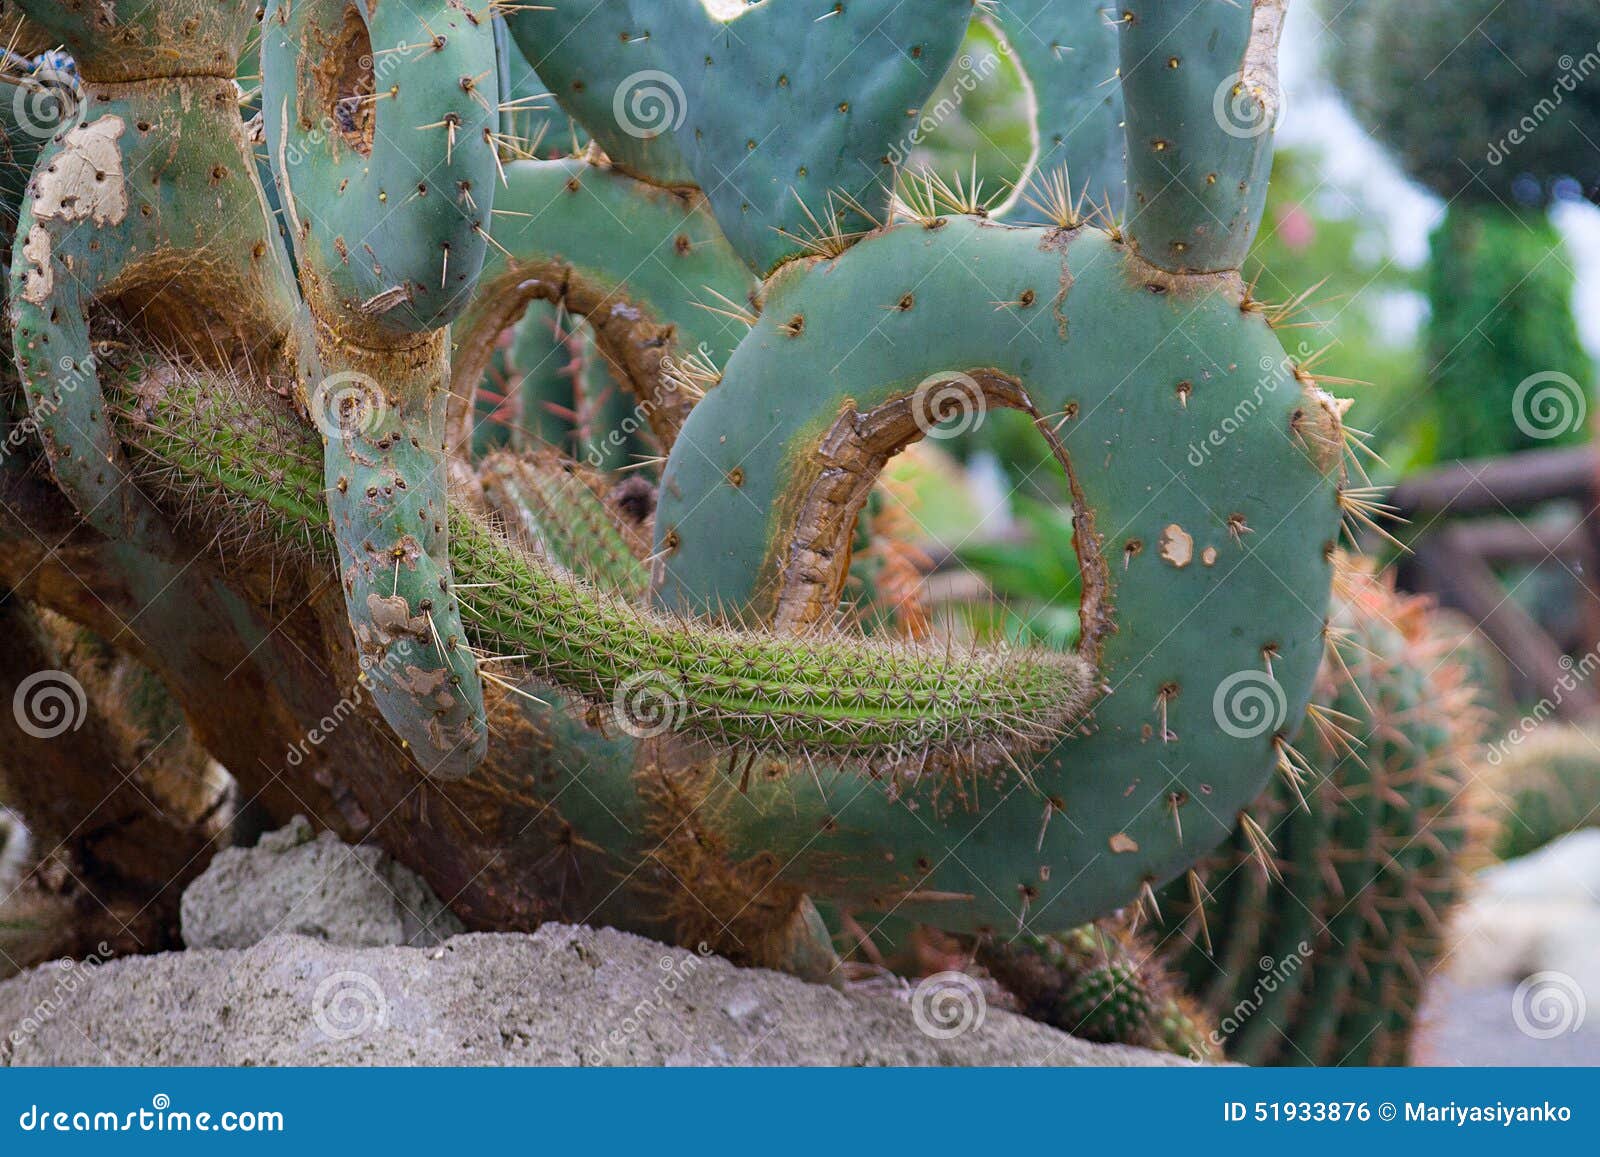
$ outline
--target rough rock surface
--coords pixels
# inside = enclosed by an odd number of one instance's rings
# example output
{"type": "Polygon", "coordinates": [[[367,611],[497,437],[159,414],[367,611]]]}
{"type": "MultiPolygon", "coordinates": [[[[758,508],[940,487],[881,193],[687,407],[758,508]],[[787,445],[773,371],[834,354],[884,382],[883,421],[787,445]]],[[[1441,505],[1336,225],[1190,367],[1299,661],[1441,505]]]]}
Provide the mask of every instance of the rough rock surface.
{"type": "Polygon", "coordinates": [[[182,935],[188,948],[244,949],[275,935],[301,935],[348,947],[435,946],[464,930],[457,918],[447,910],[425,882],[374,846],[347,847],[329,832],[316,836],[304,817],[297,817],[288,827],[264,836],[254,849],[225,849],[183,894],[181,906],[182,935]]]}
{"type": "Polygon", "coordinates": [[[437,948],[347,948],[303,937],[274,937],[245,950],[198,950],[115,961],[96,968],[41,968],[0,985],[0,1065],[625,1065],[1173,1065],[1187,1062],[1138,1049],[1090,1044],[1003,1011],[925,1021],[965,1030],[942,1040],[919,1028],[913,994],[835,991],[784,975],[746,969],[615,931],[548,925],[535,934],[462,935],[437,948]]]}
{"type": "Polygon", "coordinates": [[[461,927],[419,879],[374,849],[347,847],[299,822],[264,838],[255,849],[224,851],[182,897],[185,952],[87,964],[48,965],[0,984],[0,1065],[1018,1065],[1164,1066],[1188,1063],[1164,1054],[1088,1043],[985,1004],[977,986],[842,992],[607,929],[547,925],[534,934],[453,935],[461,927]]]}

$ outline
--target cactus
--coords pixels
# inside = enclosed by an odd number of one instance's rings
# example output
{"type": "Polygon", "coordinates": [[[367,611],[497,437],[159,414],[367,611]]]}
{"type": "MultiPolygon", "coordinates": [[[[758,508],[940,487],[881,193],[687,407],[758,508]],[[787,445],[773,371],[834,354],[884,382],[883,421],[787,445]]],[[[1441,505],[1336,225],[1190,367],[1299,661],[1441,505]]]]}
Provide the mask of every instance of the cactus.
{"type": "Polygon", "coordinates": [[[573,4],[519,10],[508,17],[513,36],[556,95],[623,170],[659,185],[698,185],[709,199],[729,241],[751,268],[764,275],[793,254],[796,240],[823,231],[864,229],[887,199],[891,173],[887,156],[954,58],[974,7],[973,0],[926,0],[912,8],[896,0],[855,0],[819,14],[802,4],[720,5],[715,13],[699,0],[583,0],[573,4]]]}
{"type": "MultiPolygon", "coordinates": [[[[1089,693],[1087,665],[1073,656],[1038,653],[959,653],[822,635],[798,640],[696,625],[640,608],[573,581],[514,545],[467,509],[452,503],[449,518],[464,623],[470,640],[491,654],[519,657],[549,682],[610,705],[639,672],[657,672],[676,689],[684,729],[734,747],[768,745],[806,755],[882,761],[919,739],[935,754],[954,758],[975,747],[1039,744],[1068,723],[1089,693]]],[[[332,554],[322,492],[308,433],[285,415],[252,402],[236,384],[201,375],[175,378],[134,364],[121,371],[118,414],[143,483],[172,510],[189,512],[204,532],[236,552],[316,563],[332,554]]]]}
{"type": "Polygon", "coordinates": [[[1514,733],[1514,740],[1491,745],[1479,769],[1483,781],[1482,804],[1494,834],[1491,847],[1495,859],[1506,860],[1528,854],[1573,831],[1600,826],[1600,747],[1594,734],[1588,729],[1552,723],[1530,733],[1514,733]]]}
{"type": "Polygon", "coordinates": [[[1201,867],[1203,877],[1170,889],[1163,907],[1185,923],[1175,960],[1227,1038],[1226,1055],[1244,1063],[1392,1065],[1406,1063],[1422,987],[1448,954],[1447,917],[1466,889],[1464,865],[1475,857],[1484,837],[1473,767],[1485,720],[1465,668],[1451,657],[1458,640],[1437,630],[1424,599],[1397,595],[1390,583],[1360,568],[1343,568],[1327,661],[1320,675],[1316,736],[1306,744],[1298,783],[1281,783],[1251,807],[1252,825],[1240,825],[1229,845],[1201,867]]]}
{"type": "Polygon", "coordinates": [[[1018,999],[1024,1014],[1088,1040],[1156,1048],[1196,1060],[1216,1060],[1220,1054],[1216,1029],[1184,992],[1177,977],[1163,964],[1153,943],[1120,920],[1110,920],[1053,936],[1031,936],[980,947],[978,957],[984,968],[1018,999]]]}
{"type": "Polygon", "coordinates": [[[274,1],[263,16],[263,99],[267,136],[326,376],[307,402],[327,436],[326,479],[350,621],[376,702],[427,773],[448,778],[466,776],[487,750],[481,683],[467,648],[449,567],[445,420],[449,394],[448,325],[463,309],[481,271],[497,173],[498,85],[492,27],[464,7],[439,0],[417,6],[381,4],[367,12],[339,1],[286,3],[274,1]],[[380,63],[397,54],[405,63],[379,87],[380,63]]]}
{"type": "MultiPolygon", "coordinates": [[[[1343,405],[1287,354],[1236,271],[1260,217],[1277,102],[1273,67],[1282,1],[1128,0],[1115,24],[1131,221],[1084,222],[1073,180],[1041,169],[1031,177],[1040,224],[993,222],[976,190],[886,170],[884,161],[957,51],[973,0],[856,0],[819,14],[793,0],[709,13],[700,0],[501,7],[530,61],[598,144],[579,159],[505,161],[492,14],[454,1],[273,0],[264,11],[262,119],[302,292],[295,296],[234,105],[192,109],[179,98],[234,74],[247,9],[210,4],[197,25],[165,23],[195,0],[156,3],[128,46],[38,2],[82,56],[91,117],[124,96],[94,88],[202,30],[216,77],[173,79],[157,128],[182,162],[225,139],[265,268],[255,282],[204,280],[211,311],[171,319],[190,343],[246,321],[282,347],[263,363],[256,346],[193,351],[139,317],[95,351],[93,391],[50,394],[40,384],[69,340],[24,309],[56,267],[36,261],[13,275],[18,344],[37,418],[59,403],[77,408],[43,429],[55,473],[81,510],[115,500],[103,531],[210,544],[258,606],[280,573],[312,595],[337,560],[349,632],[300,633],[335,666],[359,656],[383,719],[436,781],[417,791],[481,818],[540,802],[555,890],[578,889],[568,865],[601,864],[608,888],[589,915],[812,972],[834,961],[827,922],[891,943],[919,921],[965,936],[1071,929],[1146,896],[1222,840],[1276,767],[1288,767],[1320,654],[1337,524],[1370,508],[1344,477],[1343,405]],[[836,628],[859,516],[886,458],[957,413],[1014,407],[1033,421],[1073,496],[1073,548],[1082,568],[1081,637],[1073,653],[915,645],[836,628]],[[581,472],[536,456],[465,467],[475,389],[504,334],[536,299],[584,319],[665,456],[646,573],[633,534],[581,472]],[[666,74],[683,89],[682,123],[652,137],[627,133],[634,72],[666,74]],[[1274,701],[1266,727],[1230,726],[1218,704],[1243,683],[1274,701]],[[641,679],[664,690],[665,725],[632,713],[641,679]],[[543,552],[514,543],[482,516],[483,498],[543,552]],[[1226,444],[1197,466],[1189,448],[1227,424],[1226,444]],[[489,711],[508,739],[487,746],[489,711]],[[1241,122],[1216,119],[1219,96],[1241,122]]],[[[204,193],[184,191],[139,234],[99,233],[107,268],[149,259],[144,244],[226,274],[240,259],[226,231],[188,236],[215,216],[204,193]]],[[[33,180],[17,251],[52,220],[50,156],[33,180]]],[[[463,889],[473,857],[440,838],[418,865],[463,889]]],[[[419,805],[417,826],[481,849],[507,833],[439,818],[419,805]]],[[[342,772],[366,802],[394,803],[391,764],[342,772]]],[[[1052,85],[1040,123],[1063,124],[1059,105],[1104,80],[1085,69],[1052,85]]],[[[87,300],[43,314],[88,356],[87,300]]],[[[121,158],[89,120],[53,149],[121,158]]],[[[530,920],[534,875],[499,912],[530,920]]],[[[65,229],[50,245],[99,252],[65,229]]],[[[107,314],[147,302],[92,299],[107,314]]]]}
{"type": "Polygon", "coordinates": [[[113,338],[117,314],[138,314],[155,341],[185,358],[248,357],[266,382],[279,389],[292,387],[297,371],[296,341],[287,321],[296,310],[287,271],[261,210],[262,194],[237,108],[233,66],[253,21],[255,6],[242,0],[120,0],[95,9],[31,0],[18,6],[44,32],[64,42],[77,61],[84,91],[81,119],[50,142],[36,164],[19,220],[12,264],[10,315],[19,373],[54,476],[91,525],[109,535],[171,549],[162,522],[126,477],[125,465],[105,417],[90,329],[91,315],[113,338]],[[193,349],[198,334],[208,334],[208,346],[193,349]],[[205,206],[232,206],[227,214],[205,206]]]}
{"type": "Polygon", "coordinates": [[[1018,223],[1049,223],[1050,180],[1058,173],[1072,196],[1117,218],[1123,211],[1126,192],[1122,92],[1117,84],[1119,11],[1112,4],[1061,3],[1056,0],[1000,0],[991,8],[989,19],[1027,78],[1034,121],[1035,153],[1030,181],[1020,188],[1004,218],[1018,223]]]}

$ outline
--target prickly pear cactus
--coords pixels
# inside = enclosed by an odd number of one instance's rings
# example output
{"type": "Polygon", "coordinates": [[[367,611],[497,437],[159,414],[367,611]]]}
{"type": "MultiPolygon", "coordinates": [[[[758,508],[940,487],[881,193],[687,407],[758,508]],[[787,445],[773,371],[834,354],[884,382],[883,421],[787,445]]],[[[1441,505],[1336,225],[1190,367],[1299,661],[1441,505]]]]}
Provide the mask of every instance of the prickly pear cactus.
{"type": "Polygon", "coordinates": [[[264,217],[262,194],[238,109],[233,67],[253,23],[256,5],[240,0],[127,0],[93,7],[32,0],[19,8],[74,55],[84,89],[79,119],[51,141],[35,164],[18,224],[11,266],[10,318],[18,371],[54,477],[90,525],[109,535],[171,550],[165,525],[131,481],[104,412],[94,340],[117,338],[117,317],[137,314],[154,340],[181,358],[249,360],[274,389],[292,389],[300,365],[292,322],[297,305],[284,256],[264,217]]]}
{"type": "Polygon", "coordinates": [[[350,619],[367,679],[382,713],[428,774],[460,779],[484,756],[487,740],[481,684],[467,644],[449,562],[445,423],[450,394],[448,323],[461,313],[481,272],[497,176],[498,80],[492,25],[462,5],[437,0],[419,5],[387,2],[364,9],[334,0],[269,3],[263,19],[263,116],[324,371],[307,402],[327,441],[326,480],[350,619]]]}
{"type": "Polygon", "coordinates": [[[1315,734],[1302,743],[1296,774],[1256,802],[1226,848],[1204,863],[1198,875],[1171,888],[1162,909],[1181,920],[1187,946],[1177,957],[1193,992],[1220,1023],[1229,1059],[1255,1064],[1405,1065],[1424,985],[1449,952],[1448,919],[1467,888],[1464,864],[1478,854],[1485,837],[1474,767],[1485,720],[1463,666],[1451,657],[1458,640],[1435,629],[1425,600],[1397,595],[1390,584],[1360,566],[1343,567],[1325,662],[1319,680],[1315,734]]]}

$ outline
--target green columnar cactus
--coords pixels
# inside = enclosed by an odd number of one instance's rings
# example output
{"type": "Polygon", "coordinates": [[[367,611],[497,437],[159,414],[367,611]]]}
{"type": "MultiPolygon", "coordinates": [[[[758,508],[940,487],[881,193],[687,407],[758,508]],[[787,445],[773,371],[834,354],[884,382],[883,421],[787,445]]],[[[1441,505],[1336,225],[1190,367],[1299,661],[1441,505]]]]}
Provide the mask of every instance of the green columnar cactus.
{"type": "Polygon", "coordinates": [[[1551,723],[1529,734],[1515,733],[1515,739],[1491,745],[1479,770],[1484,780],[1482,802],[1494,833],[1491,846],[1495,857],[1504,860],[1528,854],[1556,839],[1578,830],[1600,826],[1600,741],[1591,730],[1551,723]]]}
{"type": "Polygon", "coordinates": [[[625,525],[603,499],[600,489],[605,485],[601,478],[550,448],[521,454],[497,453],[479,467],[487,499],[511,533],[578,576],[629,601],[642,604],[649,590],[649,569],[640,559],[647,547],[638,528],[625,525]]]}
{"type": "Polygon", "coordinates": [[[1177,960],[1227,1038],[1228,1058],[1250,1064],[1405,1064],[1423,984],[1449,952],[1445,922],[1467,886],[1463,865],[1483,839],[1472,766],[1485,721],[1464,669],[1451,655],[1458,641],[1438,631],[1423,600],[1398,596],[1388,583],[1353,567],[1343,572],[1328,659],[1319,678],[1318,734],[1304,745],[1303,782],[1277,784],[1249,812],[1277,851],[1243,828],[1202,870],[1211,882],[1174,886],[1162,907],[1184,918],[1188,944],[1177,960]]]}
{"type": "Polygon", "coordinates": [[[1036,141],[1032,173],[1004,217],[1018,223],[1050,223],[1048,206],[1056,195],[1051,186],[1059,174],[1067,195],[1119,218],[1126,196],[1122,91],[1117,82],[1119,10],[1114,4],[1053,0],[998,0],[988,15],[1027,80],[1036,141]]]}
{"type": "Polygon", "coordinates": [[[18,226],[11,267],[10,314],[18,368],[52,472],[87,521],[104,533],[169,550],[165,527],[125,474],[125,465],[105,417],[90,326],[93,319],[102,338],[116,338],[116,315],[136,315],[157,341],[185,358],[250,362],[276,389],[292,388],[297,370],[297,340],[290,327],[297,305],[286,265],[262,211],[262,193],[237,108],[233,65],[253,22],[255,5],[244,0],[128,0],[88,7],[30,0],[19,7],[44,31],[60,38],[77,59],[85,94],[79,121],[51,141],[34,169],[18,226]],[[205,348],[191,348],[199,333],[210,334],[205,348]]]}
{"type": "MultiPolygon", "coordinates": [[[[685,733],[728,747],[794,752],[800,760],[858,759],[869,766],[900,759],[908,747],[926,748],[929,759],[965,760],[1006,743],[1026,751],[1068,726],[1091,693],[1089,668],[1076,656],[1034,652],[984,653],[859,640],[842,634],[793,639],[698,624],[640,608],[576,582],[511,543],[466,509],[451,505],[450,525],[464,619],[470,640],[492,654],[518,658],[544,680],[616,709],[625,726],[633,718],[624,704],[640,673],[659,674],[667,716],[685,733]]],[[[205,533],[233,551],[317,563],[333,556],[319,468],[310,435],[286,415],[247,397],[234,382],[203,374],[175,376],[134,363],[118,372],[118,417],[143,484],[170,508],[196,517],[205,533]]]]}
{"type": "Polygon", "coordinates": [[[481,271],[497,175],[498,84],[492,26],[464,6],[442,0],[418,4],[379,3],[366,11],[338,0],[273,1],[262,25],[263,105],[268,141],[325,372],[307,403],[327,439],[326,480],[351,624],[375,703],[424,770],[442,778],[461,778],[483,757],[487,742],[481,683],[462,628],[449,565],[446,502],[446,413],[450,392],[448,324],[462,311],[481,271]]]}
{"type": "Polygon", "coordinates": [[[888,157],[955,56],[973,10],[973,0],[926,0],[912,7],[899,0],[857,0],[822,10],[799,3],[722,4],[713,12],[700,0],[580,0],[574,3],[519,10],[508,17],[513,35],[563,103],[623,170],[653,183],[671,186],[693,184],[705,191],[732,246],[751,267],[763,275],[805,247],[804,237],[866,229],[886,205],[893,176],[888,157]]]}

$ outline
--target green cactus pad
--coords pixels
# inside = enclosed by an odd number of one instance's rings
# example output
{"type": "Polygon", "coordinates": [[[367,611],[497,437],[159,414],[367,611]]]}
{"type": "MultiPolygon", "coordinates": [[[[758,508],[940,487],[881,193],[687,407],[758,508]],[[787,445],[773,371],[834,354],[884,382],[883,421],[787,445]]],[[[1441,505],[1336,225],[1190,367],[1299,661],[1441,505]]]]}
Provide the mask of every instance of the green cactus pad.
{"type": "Polygon", "coordinates": [[[664,447],[669,446],[695,400],[665,375],[664,359],[702,352],[719,365],[747,332],[744,324],[713,310],[744,307],[756,285],[727,243],[699,193],[666,191],[586,161],[571,159],[509,164],[492,232],[495,244],[465,315],[454,328],[453,386],[458,399],[469,397],[490,359],[501,333],[516,322],[533,300],[544,300],[588,320],[597,342],[638,402],[638,416],[664,447]]]}
{"type": "Polygon", "coordinates": [[[50,142],[38,160],[20,217],[12,260],[9,305],[19,373],[54,476],[85,518],[104,534],[170,550],[162,522],[127,478],[119,449],[106,423],[90,321],[107,337],[120,338],[118,317],[126,316],[181,356],[257,365],[274,388],[294,387],[298,340],[290,331],[299,306],[281,248],[269,229],[263,195],[239,114],[233,78],[234,60],[252,24],[254,5],[244,0],[225,3],[142,2],[109,6],[124,35],[110,37],[86,14],[41,3],[28,8],[79,57],[85,94],[80,121],[50,142]],[[204,349],[191,349],[193,332],[214,334],[204,349]]]}
{"type": "Polygon", "coordinates": [[[804,774],[751,784],[747,801],[726,809],[730,847],[771,850],[785,865],[784,879],[851,909],[887,912],[915,894],[938,897],[912,916],[954,930],[1073,926],[1129,901],[1144,884],[1168,879],[1222,839],[1268,778],[1279,742],[1297,728],[1318,662],[1338,513],[1342,434],[1337,404],[1298,376],[1262,316],[1246,307],[1237,277],[1170,278],[1095,230],[1049,231],[954,217],[898,225],[833,259],[790,266],[767,286],[761,319],[686,425],[664,471],[655,541],[658,604],[681,614],[726,610],[793,632],[830,620],[840,594],[855,517],[885,459],[943,419],[998,404],[1031,412],[1078,495],[1077,548],[1084,575],[1082,651],[1107,691],[1084,728],[1015,776],[953,785],[937,775],[901,784],[895,799],[846,773],[817,786],[804,774]],[[1254,698],[1269,705],[1262,721],[1223,717],[1254,698]]]}
{"type": "Polygon", "coordinates": [[[1261,220],[1272,163],[1272,137],[1279,111],[1276,49],[1288,0],[1124,0],[1120,46],[1121,73],[1126,116],[1128,197],[1126,233],[1148,261],[1175,272],[1239,269],[1261,220]]]}
{"type": "MultiPolygon", "coordinates": [[[[584,0],[511,16],[514,34],[569,107],[624,169],[660,183],[677,184],[683,172],[673,164],[653,175],[650,158],[636,164],[640,134],[667,127],[676,153],[708,198],[729,241],[751,268],[762,274],[807,248],[800,240],[821,226],[851,232],[871,227],[849,201],[881,216],[893,180],[888,158],[957,53],[973,9],[972,0],[856,0],[844,5],[807,0],[774,0],[748,7],[722,5],[715,14],[700,0],[584,0]]],[[[667,136],[657,134],[645,148],[660,150],[667,136]]]]}
{"type": "Polygon", "coordinates": [[[1063,187],[1071,198],[1120,216],[1126,195],[1122,93],[1117,83],[1119,10],[1115,5],[1082,0],[997,0],[988,16],[1027,78],[1035,127],[1036,151],[1028,178],[1004,218],[1017,223],[1054,223],[1047,210],[1052,196],[1051,184],[1057,171],[1064,174],[1063,187]]]}

